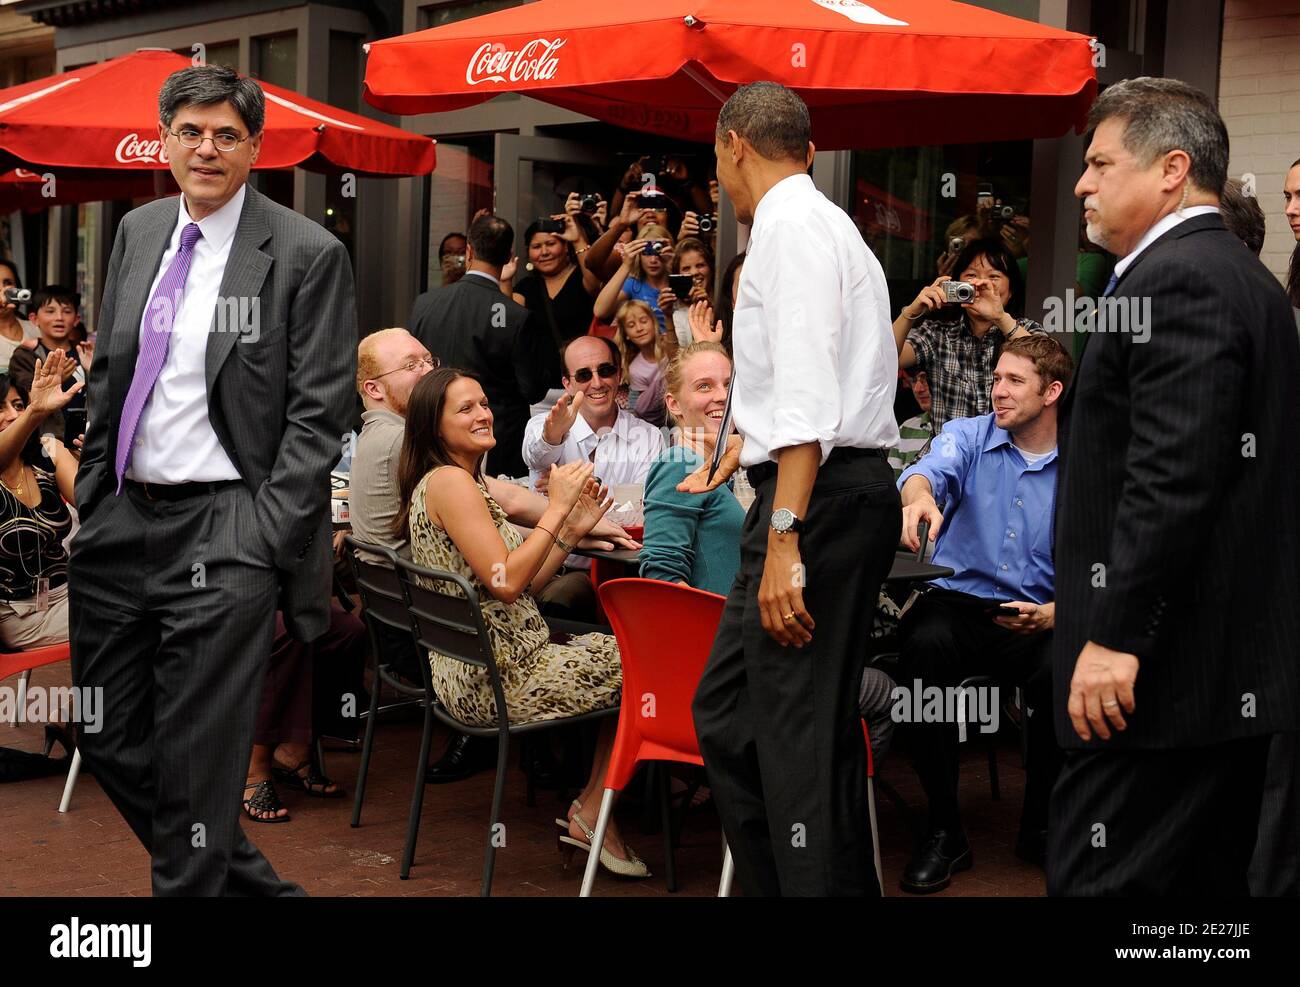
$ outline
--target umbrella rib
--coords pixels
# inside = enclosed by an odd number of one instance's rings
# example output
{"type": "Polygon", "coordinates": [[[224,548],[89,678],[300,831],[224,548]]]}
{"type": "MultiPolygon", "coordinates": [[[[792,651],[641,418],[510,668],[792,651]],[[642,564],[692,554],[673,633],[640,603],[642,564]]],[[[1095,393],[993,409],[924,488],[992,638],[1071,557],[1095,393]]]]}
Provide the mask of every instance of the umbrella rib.
{"type": "Polygon", "coordinates": [[[328,123],[358,131],[365,131],[363,127],[340,120],[335,119],[302,106],[275,94],[264,88],[264,94],[266,98],[286,108],[299,113],[328,123]]]}
{"type": "Polygon", "coordinates": [[[728,97],[714,83],[708,76],[698,70],[693,62],[687,62],[682,69],[683,73],[694,81],[721,104],[725,103],[728,97]]]}
{"type": "Polygon", "coordinates": [[[81,81],[79,77],[64,80],[47,88],[30,93],[0,105],[0,114],[19,106],[40,99],[69,85],[81,81]]]}

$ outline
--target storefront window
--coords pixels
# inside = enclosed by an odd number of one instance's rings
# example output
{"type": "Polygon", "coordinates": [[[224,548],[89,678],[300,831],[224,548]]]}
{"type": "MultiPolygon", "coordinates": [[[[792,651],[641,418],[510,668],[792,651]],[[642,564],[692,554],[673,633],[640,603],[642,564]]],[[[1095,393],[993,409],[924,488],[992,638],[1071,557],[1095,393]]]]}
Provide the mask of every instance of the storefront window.
{"type": "MultiPolygon", "coordinates": [[[[252,75],[259,80],[291,90],[296,90],[297,52],[297,33],[255,38],[252,44],[252,75]]],[[[294,177],[293,170],[255,172],[257,189],[274,201],[289,208],[294,208],[294,177]]]]}
{"type": "Polygon", "coordinates": [[[937,278],[940,257],[949,249],[947,233],[954,222],[977,213],[977,198],[981,191],[991,192],[995,203],[1012,211],[1007,220],[996,215],[985,228],[997,234],[1003,224],[1014,224],[1027,241],[1032,143],[1027,141],[946,146],[859,150],[852,155],[850,214],[885,270],[894,311],[911,300],[923,285],[937,278]]]}
{"type": "Polygon", "coordinates": [[[506,9],[520,6],[532,0],[471,0],[468,2],[439,4],[435,6],[421,7],[418,12],[417,24],[420,30],[431,28],[506,9]]]}
{"type": "Polygon", "coordinates": [[[101,210],[98,203],[84,203],[77,206],[76,261],[74,290],[80,294],[82,305],[82,319],[87,326],[96,326],[95,300],[97,296],[97,273],[99,269],[99,226],[101,219],[101,210]]]}
{"type": "Polygon", "coordinates": [[[449,233],[465,233],[475,212],[482,208],[493,209],[493,139],[489,136],[441,140],[437,146],[438,167],[429,177],[428,218],[426,228],[427,260],[422,291],[443,284],[442,262],[439,254],[439,246],[449,233]]]}

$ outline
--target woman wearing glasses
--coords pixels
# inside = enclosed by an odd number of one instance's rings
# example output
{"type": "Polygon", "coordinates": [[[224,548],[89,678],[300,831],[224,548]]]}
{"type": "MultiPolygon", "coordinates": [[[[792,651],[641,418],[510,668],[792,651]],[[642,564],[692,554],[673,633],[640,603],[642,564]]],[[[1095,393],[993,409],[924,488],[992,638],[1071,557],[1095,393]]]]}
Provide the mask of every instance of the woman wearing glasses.
{"type": "MultiPolygon", "coordinates": [[[[511,723],[543,721],[617,706],[623,680],[615,638],[607,634],[552,635],[538,608],[535,595],[559,569],[575,543],[590,532],[610,506],[605,491],[593,477],[594,466],[585,460],[549,469],[550,504],[526,539],[509,523],[503,509],[488,492],[482,469],[483,458],[494,446],[492,413],[478,380],[454,369],[442,369],[424,376],[412,390],[399,471],[400,512],[392,529],[398,536],[409,533],[412,557],[417,564],[462,575],[476,590],[492,644],[511,723]]],[[[432,652],[429,657],[433,683],[439,699],[456,718],[468,724],[495,727],[498,711],[487,671],[432,652]]],[[[615,731],[615,721],[606,718],[602,726],[589,779],[558,836],[566,860],[577,847],[589,852],[605,770],[615,731]]],[[[600,863],[613,873],[631,877],[647,877],[648,870],[611,827],[600,852],[600,863]]]]}

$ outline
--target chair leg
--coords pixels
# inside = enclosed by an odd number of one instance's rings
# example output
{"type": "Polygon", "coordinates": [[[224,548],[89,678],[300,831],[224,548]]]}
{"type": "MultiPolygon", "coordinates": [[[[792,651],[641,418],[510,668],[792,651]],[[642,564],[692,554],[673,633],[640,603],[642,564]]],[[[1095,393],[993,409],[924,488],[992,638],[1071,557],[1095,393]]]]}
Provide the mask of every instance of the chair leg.
{"type": "Polygon", "coordinates": [[[431,745],[433,718],[431,706],[426,701],[424,723],[409,816],[407,837],[403,860],[399,875],[400,879],[404,880],[408,878],[414,857],[426,780],[425,774],[431,745]]]}
{"type": "Polygon", "coordinates": [[[672,821],[670,799],[670,772],[667,763],[659,765],[659,786],[661,814],[661,821],[663,832],[665,860],[665,880],[667,891],[674,894],[677,889],[675,862],[674,827],[672,821]]]}
{"type": "Polygon", "coordinates": [[[321,774],[327,777],[329,773],[327,769],[323,744],[323,737],[317,736],[315,743],[315,750],[317,767],[321,774]]]}
{"type": "Polygon", "coordinates": [[[885,894],[885,890],[881,860],[874,787],[874,779],[869,776],[867,780],[869,817],[876,874],[882,898],[885,894]]]}
{"type": "Polygon", "coordinates": [[[1000,790],[996,746],[994,735],[990,735],[988,742],[987,753],[988,759],[991,796],[994,801],[1000,800],[1000,790]]]}
{"type": "Polygon", "coordinates": [[[79,748],[73,751],[72,761],[61,800],[58,809],[59,813],[66,813],[69,807],[74,787],[78,778],[82,760],[79,748]]]}
{"type": "Polygon", "coordinates": [[[614,802],[615,793],[614,789],[606,788],[603,793],[594,834],[587,857],[583,880],[580,891],[580,897],[590,897],[599,861],[600,849],[603,845],[614,802]]]}
{"type": "Polygon", "coordinates": [[[734,874],[734,868],[733,859],[724,836],[723,841],[724,854],[721,878],[719,886],[718,897],[730,897],[731,889],[734,874]]]}
{"type": "Polygon", "coordinates": [[[491,893],[496,851],[496,828],[499,823],[505,784],[508,772],[509,740],[509,733],[502,729],[499,735],[499,748],[488,836],[488,841],[481,890],[481,897],[489,897],[491,893]]]}
{"type": "Polygon", "coordinates": [[[531,808],[535,807],[536,801],[535,787],[533,775],[530,769],[530,757],[532,753],[532,738],[525,736],[521,738],[520,750],[521,754],[521,768],[524,773],[526,784],[526,805],[531,808]]]}
{"type": "Polygon", "coordinates": [[[372,684],[370,705],[366,721],[361,757],[356,783],[353,812],[350,826],[356,829],[359,825],[369,765],[373,747],[373,741],[382,679],[376,674],[372,684]]]}

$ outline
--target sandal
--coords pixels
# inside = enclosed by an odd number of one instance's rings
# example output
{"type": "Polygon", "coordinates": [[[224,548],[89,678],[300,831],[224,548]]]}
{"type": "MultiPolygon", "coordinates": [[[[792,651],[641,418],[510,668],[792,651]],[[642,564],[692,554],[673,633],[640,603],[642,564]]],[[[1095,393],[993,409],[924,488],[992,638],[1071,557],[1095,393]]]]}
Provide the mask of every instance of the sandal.
{"type": "Polygon", "coordinates": [[[286,768],[277,763],[273,767],[273,774],[276,780],[311,797],[332,799],[345,797],[345,791],[330,779],[319,772],[310,758],[301,762],[292,769],[286,768]],[[309,772],[304,776],[301,772],[305,767],[309,772]],[[330,786],[335,786],[334,791],[325,791],[330,786]]]}
{"type": "Polygon", "coordinates": [[[243,800],[243,812],[254,822],[271,824],[288,822],[292,818],[287,812],[284,816],[275,815],[284,807],[273,784],[269,778],[246,784],[244,790],[254,789],[252,796],[243,800]]]}

